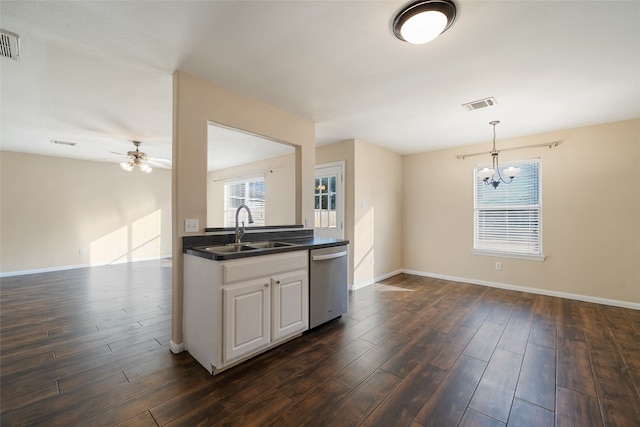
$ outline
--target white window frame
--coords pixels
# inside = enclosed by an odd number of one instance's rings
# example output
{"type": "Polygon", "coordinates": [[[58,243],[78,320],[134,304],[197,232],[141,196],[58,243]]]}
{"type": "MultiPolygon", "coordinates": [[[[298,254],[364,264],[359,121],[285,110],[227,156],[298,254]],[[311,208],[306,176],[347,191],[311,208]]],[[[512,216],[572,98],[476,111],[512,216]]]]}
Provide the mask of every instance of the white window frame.
{"type": "Polygon", "coordinates": [[[225,180],[224,185],[224,219],[225,227],[235,227],[235,213],[238,206],[231,206],[229,202],[232,196],[229,195],[231,185],[245,184],[245,193],[243,199],[244,204],[248,206],[251,211],[254,222],[252,225],[246,224],[244,226],[262,226],[266,225],[266,184],[264,175],[255,177],[237,178],[225,180]],[[263,198],[257,201],[250,201],[249,184],[257,182],[263,182],[264,189],[263,198]]]}
{"type": "MultiPolygon", "coordinates": [[[[518,203],[497,204],[493,205],[489,204],[482,205],[479,199],[478,191],[509,191],[508,187],[513,184],[500,183],[496,190],[490,185],[485,185],[477,176],[478,171],[488,165],[477,165],[474,169],[474,231],[473,254],[480,255],[543,261],[545,258],[542,247],[542,199],[541,176],[542,170],[540,158],[508,162],[499,165],[501,169],[511,166],[521,167],[529,164],[537,164],[538,169],[537,196],[537,203],[530,204],[518,203]],[[494,218],[500,219],[500,213],[504,211],[505,228],[497,232],[493,231],[494,236],[497,240],[497,235],[507,236],[502,247],[499,243],[486,241],[479,235],[482,231],[482,218],[487,218],[486,213],[495,212],[494,218]],[[515,232],[509,229],[509,212],[514,212],[518,215],[527,211],[535,217],[537,214],[537,231],[534,226],[533,234],[537,234],[537,239],[529,239],[530,235],[522,231],[522,216],[519,217],[520,221],[516,225],[515,232]],[[516,249],[519,243],[523,245],[527,244],[534,245],[534,250],[516,249]]],[[[522,174],[514,178],[514,183],[519,179],[523,178],[522,174]]],[[[491,237],[491,230],[487,234],[491,237]]],[[[518,220],[517,215],[514,223],[518,220]]]]}

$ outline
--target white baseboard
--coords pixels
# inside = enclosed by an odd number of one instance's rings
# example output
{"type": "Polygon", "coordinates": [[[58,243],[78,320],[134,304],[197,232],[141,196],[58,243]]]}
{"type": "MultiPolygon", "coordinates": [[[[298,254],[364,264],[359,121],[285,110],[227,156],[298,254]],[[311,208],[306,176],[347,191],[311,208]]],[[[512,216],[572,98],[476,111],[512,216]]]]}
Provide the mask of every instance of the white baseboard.
{"type": "Polygon", "coordinates": [[[401,272],[408,274],[466,283],[503,289],[532,293],[536,294],[563,298],[606,305],[614,306],[631,309],[640,310],[640,303],[636,303],[624,301],[596,297],[585,295],[561,292],[509,284],[479,280],[419,271],[405,269],[401,272]]]}
{"type": "Polygon", "coordinates": [[[362,282],[351,284],[351,290],[354,291],[369,286],[374,283],[375,283],[375,280],[373,279],[362,282]]]}
{"type": "Polygon", "coordinates": [[[170,340],[170,349],[172,353],[177,354],[178,354],[184,351],[185,347],[184,343],[177,344],[172,340],[170,340]]]}
{"type": "Polygon", "coordinates": [[[396,271],[385,274],[366,281],[351,285],[350,288],[353,291],[369,286],[375,283],[388,278],[394,276],[403,272],[403,270],[396,270],[396,271]]]}
{"type": "MultiPolygon", "coordinates": [[[[33,269],[20,271],[0,272],[0,278],[7,277],[18,276],[22,275],[43,273],[70,270],[81,268],[87,268],[92,266],[89,264],[81,264],[77,265],[71,265],[52,267],[45,268],[39,269],[33,269]]],[[[138,259],[134,261],[128,262],[118,263],[123,264],[156,260],[169,259],[171,258],[171,254],[166,256],[152,258],[138,259]]],[[[103,264],[98,266],[104,266],[103,264]]]]}
{"type": "Polygon", "coordinates": [[[22,275],[43,273],[67,270],[90,267],[90,264],[81,264],[79,265],[72,265],[53,267],[38,269],[25,270],[21,271],[16,271],[6,272],[0,273],[0,278],[7,277],[18,276],[22,275]]]}

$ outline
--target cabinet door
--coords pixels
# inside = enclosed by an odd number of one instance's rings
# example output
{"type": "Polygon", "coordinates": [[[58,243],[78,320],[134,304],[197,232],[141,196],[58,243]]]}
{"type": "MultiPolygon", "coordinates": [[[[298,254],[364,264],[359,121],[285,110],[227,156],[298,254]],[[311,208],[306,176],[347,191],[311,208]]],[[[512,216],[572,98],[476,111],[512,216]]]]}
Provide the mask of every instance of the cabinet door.
{"type": "Polygon", "coordinates": [[[223,359],[225,363],[252,352],[269,344],[270,340],[270,288],[269,279],[264,279],[235,285],[223,288],[223,311],[224,327],[223,340],[224,344],[223,359]]]}
{"type": "Polygon", "coordinates": [[[308,275],[306,270],[300,270],[291,273],[274,276],[271,280],[273,306],[272,329],[273,342],[308,329],[308,275]]]}

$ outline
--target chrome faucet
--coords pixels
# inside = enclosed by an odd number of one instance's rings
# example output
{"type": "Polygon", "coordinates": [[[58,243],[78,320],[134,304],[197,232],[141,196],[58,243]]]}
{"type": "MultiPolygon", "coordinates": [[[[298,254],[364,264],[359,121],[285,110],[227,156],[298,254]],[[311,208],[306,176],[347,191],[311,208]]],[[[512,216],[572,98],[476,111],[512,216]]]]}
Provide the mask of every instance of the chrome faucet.
{"type": "Polygon", "coordinates": [[[251,212],[248,206],[243,204],[237,208],[235,216],[235,243],[240,245],[241,240],[245,233],[245,224],[243,220],[241,229],[238,224],[239,214],[242,208],[246,209],[248,216],[248,220],[249,224],[254,223],[251,212]]]}

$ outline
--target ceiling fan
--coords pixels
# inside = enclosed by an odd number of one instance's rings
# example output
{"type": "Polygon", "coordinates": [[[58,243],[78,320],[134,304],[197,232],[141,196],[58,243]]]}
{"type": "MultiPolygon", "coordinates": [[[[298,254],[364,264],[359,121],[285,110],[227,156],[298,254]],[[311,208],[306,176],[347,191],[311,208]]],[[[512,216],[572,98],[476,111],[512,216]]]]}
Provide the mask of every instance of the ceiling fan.
{"type": "Polygon", "coordinates": [[[131,172],[137,165],[144,173],[149,173],[153,170],[151,165],[162,168],[171,168],[171,160],[163,158],[152,158],[147,156],[147,154],[139,150],[141,143],[140,141],[132,141],[135,147],[135,151],[128,151],[126,155],[121,153],[112,152],[112,153],[128,157],[128,160],[120,163],[120,166],[126,171],[131,172]]]}

